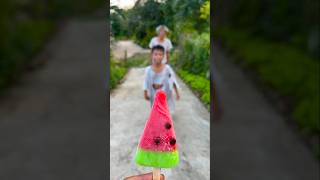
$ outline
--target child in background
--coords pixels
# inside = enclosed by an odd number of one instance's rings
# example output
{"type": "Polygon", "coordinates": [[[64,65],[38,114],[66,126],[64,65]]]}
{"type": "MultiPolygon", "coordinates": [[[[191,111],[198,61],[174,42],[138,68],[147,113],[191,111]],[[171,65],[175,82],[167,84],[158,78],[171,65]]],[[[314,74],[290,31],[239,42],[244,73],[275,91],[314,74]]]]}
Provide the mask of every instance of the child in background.
{"type": "Polygon", "coordinates": [[[149,48],[152,49],[152,47],[157,46],[155,45],[160,45],[164,47],[164,57],[162,61],[163,64],[169,64],[170,51],[173,47],[171,42],[169,38],[168,39],[166,35],[169,31],[169,29],[164,25],[159,25],[156,29],[158,36],[152,38],[149,44],[149,48]]]}
{"type": "Polygon", "coordinates": [[[148,66],[145,70],[144,85],[143,87],[144,91],[144,97],[146,100],[150,100],[151,106],[153,105],[154,98],[155,94],[158,89],[161,89],[166,92],[168,105],[171,114],[175,113],[174,112],[174,106],[173,95],[172,91],[174,90],[176,94],[176,99],[179,101],[180,97],[178,89],[178,85],[173,71],[169,65],[165,64],[162,63],[163,58],[164,56],[165,50],[162,45],[157,45],[153,47],[152,48],[151,52],[152,58],[152,65],[148,66]]]}

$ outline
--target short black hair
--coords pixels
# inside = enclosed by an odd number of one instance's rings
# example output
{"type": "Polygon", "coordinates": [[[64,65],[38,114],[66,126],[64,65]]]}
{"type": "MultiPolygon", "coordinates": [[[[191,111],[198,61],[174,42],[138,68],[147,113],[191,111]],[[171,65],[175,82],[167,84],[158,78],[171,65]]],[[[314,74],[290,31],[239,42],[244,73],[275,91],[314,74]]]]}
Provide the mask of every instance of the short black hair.
{"type": "Polygon", "coordinates": [[[164,54],[165,50],[164,47],[160,45],[155,45],[157,46],[153,46],[151,52],[155,51],[153,50],[158,50],[163,52],[164,54]]]}

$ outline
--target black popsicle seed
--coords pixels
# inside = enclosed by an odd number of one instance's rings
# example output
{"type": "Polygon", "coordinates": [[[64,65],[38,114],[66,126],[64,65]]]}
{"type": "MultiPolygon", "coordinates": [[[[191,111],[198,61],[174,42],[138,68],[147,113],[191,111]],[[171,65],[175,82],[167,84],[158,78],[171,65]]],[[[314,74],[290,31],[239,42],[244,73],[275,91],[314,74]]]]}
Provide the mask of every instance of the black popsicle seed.
{"type": "Polygon", "coordinates": [[[171,138],[170,141],[170,145],[172,145],[172,146],[176,144],[176,139],[175,138],[171,138]]]}
{"type": "Polygon", "coordinates": [[[170,123],[166,123],[165,126],[166,129],[170,129],[171,128],[171,124],[170,123]]]}
{"type": "Polygon", "coordinates": [[[154,143],[157,145],[159,145],[161,141],[161,138],[159,137],[155,137],[154,139],[154,143]]]}

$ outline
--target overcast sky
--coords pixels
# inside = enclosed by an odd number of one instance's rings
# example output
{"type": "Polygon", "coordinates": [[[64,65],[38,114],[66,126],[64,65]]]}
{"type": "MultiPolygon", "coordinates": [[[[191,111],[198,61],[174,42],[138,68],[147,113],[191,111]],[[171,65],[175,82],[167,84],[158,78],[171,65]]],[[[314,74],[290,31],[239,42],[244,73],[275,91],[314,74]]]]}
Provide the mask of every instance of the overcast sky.
{"type": "Polygon", "coordinates": [[[137,1],[135,0],[110,0],[110,5],[112,5],[110,6],[115,5],[121,8],[126,9],[133,7],[135,2],[137,1]]]}

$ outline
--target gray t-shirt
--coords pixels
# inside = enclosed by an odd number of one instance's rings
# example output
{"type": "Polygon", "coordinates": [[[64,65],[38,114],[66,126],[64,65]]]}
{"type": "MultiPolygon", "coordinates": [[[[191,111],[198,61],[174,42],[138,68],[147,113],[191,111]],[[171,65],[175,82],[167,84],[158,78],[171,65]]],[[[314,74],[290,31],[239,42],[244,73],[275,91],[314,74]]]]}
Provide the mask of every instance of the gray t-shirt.
{"type": "Polygon", "coordinates": [[[152,85],[155,84],[161,84],[162,86],[162,90],[166,92],[168,105],[171,112],[173,113],[174,109],[173,94],[173,85],[174,83],[178,89],[179,87],[174,72],[169,65],[165,65],[165,66],[162,71],[157,73],[153,71],[152,67],[150,66],[146,67],[145,70],[143,89],[143,90],[147,90],[150,97],[151,105],[153,104],[153,100],[156,92],[156,88],[155,90],[152,85]]]}

